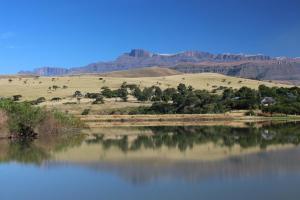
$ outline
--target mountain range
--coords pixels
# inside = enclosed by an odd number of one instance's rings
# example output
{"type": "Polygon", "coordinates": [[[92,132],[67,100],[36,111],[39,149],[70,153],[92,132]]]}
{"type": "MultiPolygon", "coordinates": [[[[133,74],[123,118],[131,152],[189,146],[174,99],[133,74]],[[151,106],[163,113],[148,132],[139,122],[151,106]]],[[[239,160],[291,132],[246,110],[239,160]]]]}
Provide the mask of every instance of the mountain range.
{"type": "Polygon", "coordinates": [[[263,80],[273,80],[289,82],[298,84],[300,81],[300,58],[296,58],[278,57],[274,58],[260,54],[253,55],[239,54],[215,54],[199,51],[187,51],[174,54],[164,54],[154,53],[141,49],[134,49],[120,56],[113,61],[92,63],[85,66],[68,68],[47,67],[43,67],[30,71],[23,71],[18,73],[23,74],[30,74],[42,76],[56,76],[91,73],[105,73],[109,72],[157,66],[160,67],[173,69],[185,73],[197,73],[210,72],[219,73],[227,75],[248,78],[263,80]]]}

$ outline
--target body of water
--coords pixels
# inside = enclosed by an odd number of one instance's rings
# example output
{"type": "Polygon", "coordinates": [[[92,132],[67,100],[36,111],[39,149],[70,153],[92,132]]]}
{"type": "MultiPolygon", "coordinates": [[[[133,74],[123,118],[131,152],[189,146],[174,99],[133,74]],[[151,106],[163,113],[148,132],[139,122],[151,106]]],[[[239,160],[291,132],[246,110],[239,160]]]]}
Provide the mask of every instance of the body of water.
{"type": "Polygon", "coordinates": [[[103,128],[88,134],[67,135],[59,137],[42,137],[34,141],[0,141],[0,200],[51,200],[60,199],[69,200],[128,199],[132,200],[137,199],[153,200],[162,199],[278,199],[299,199],[300,193],[298,186],[300,182],[300,150],[298,146],[300,139],[300,124],[294,123],[285,123],[287,124],[249,125],[242,127],[211,126],[187,127],[151,127],[129,128],[103,128]]]}

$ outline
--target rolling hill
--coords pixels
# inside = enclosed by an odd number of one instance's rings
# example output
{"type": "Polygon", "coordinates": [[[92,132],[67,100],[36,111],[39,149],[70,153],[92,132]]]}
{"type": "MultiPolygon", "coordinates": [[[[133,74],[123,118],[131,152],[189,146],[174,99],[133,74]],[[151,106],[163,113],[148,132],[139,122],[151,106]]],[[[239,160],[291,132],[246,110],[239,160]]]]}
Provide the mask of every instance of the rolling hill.
{"type": "Polygon", "coordinates": [[[117,71],[101,74],[100,74],[101,76],[110,77],[118,77],[129,78],[148,77],[156,77],[169,76],[182,74],[183,73],[172,69],[167,68],[153,67],[149,67],[147,68],[135,69],[127,70],[117,71]]]}
{"type": "MultiPolygon", "coordinates": [[[[187,85],[191,85],[196,89],[203,89],[212,90],[222,86],[237,88],[244,86],[257,89],[259,85],[263,84],[268,86],[291,87],[288,85],[270,82],[233,77],[220,74],[212,73],[183,74],[154,77],[136,77],[137,73],[146,72],[142,70],[132,70],[115,73],[111,73],[112,77],[108,77],[110,74],[86,75],[76,75],[56,77],[29,77],[1,78],[0,83],[1,97],[9,97],[19,94],[23,96],[22,100],[33,100],[39,97],[44,97],[49,100],[54,97],[66,98],[72,96],[76,90],[78,90],[84,93],[91,92],[99,92],[102,86],[107,86],[114,89],[119,88],[122,83],[126,82],[129,84],[138,84],[141,88],[156,85],[162,88],[177,87],[179,83],[183,83],[187,85]],[[49,88],[50,87],[56,86],[59,87],[55,90],[49,88]],[[119,75],[122,76],[132,76],[130,77],[124,77],[120,78],[119,75]]],[[[165,72],[165,69],[162,70],[157,68],[148,68],[152,71],[165,72]]]]}

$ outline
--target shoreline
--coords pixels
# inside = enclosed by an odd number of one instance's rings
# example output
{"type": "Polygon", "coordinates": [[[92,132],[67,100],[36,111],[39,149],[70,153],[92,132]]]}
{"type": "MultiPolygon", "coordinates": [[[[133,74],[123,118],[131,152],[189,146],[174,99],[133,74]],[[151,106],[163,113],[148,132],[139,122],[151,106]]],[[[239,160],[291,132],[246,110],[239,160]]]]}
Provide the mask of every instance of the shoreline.
{"type": "Polygon", "coordinates": [[[176,114],[154,115],[95,115],[77,116],[82,122],[86,124],[88,128],[110,127],[119,126],[195,126],[208,125],[241,126],[248,123],[256,123],[260,124],[276,122],[295,122],[300,121],[300,116],[275,116],[271,117],[261,116],[245,116],[240,113],[226,113],[224,114],[176,114]]]}

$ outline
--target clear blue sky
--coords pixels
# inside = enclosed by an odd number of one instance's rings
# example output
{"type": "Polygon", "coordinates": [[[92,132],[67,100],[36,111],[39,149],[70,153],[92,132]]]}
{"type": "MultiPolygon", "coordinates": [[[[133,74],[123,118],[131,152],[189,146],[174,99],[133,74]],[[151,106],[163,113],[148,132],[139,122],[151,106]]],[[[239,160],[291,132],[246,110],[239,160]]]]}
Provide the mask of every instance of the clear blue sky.
{"type": "Polygon", "coordinates": [[[95,61],[106,60],[111,60],[122,53],[134,48],[142,48],[161,53],[172,53],[187,50],[200,50],[215,53],[261,53],[273,56],[279,56],[284,55],[292,57],[300,57],[300,0],[294,0],[0,0],[0,73],[14,73],[20,70],[29,69],[42,66],[51,66],[66,67],[81,66],[95,61]]]}

